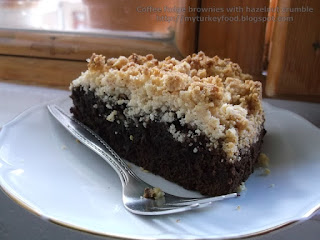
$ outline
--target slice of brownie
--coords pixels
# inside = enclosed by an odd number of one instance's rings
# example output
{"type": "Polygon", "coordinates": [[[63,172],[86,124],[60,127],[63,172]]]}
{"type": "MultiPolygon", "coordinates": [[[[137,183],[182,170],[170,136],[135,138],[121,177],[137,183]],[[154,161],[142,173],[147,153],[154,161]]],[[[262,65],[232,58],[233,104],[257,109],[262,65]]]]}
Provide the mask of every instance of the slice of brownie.
{"type": "Polygon", "coordinates": [[[168,56],[164,61],[157,61],[152,55],[142,56],[134,54],[129,57],[110,58],[106,61],[104,56],[93,54],[88,65],[88,70],[72,82],[70,87],[74,106],[70,109],[75,117],[99,134],[120,156],[153,173],[159,175],[188,189],[198,191],[205,195],[219,195],[235,192],[238,186],[247,179],[252,172],[259,155],[264,134],[264,115],[261,99],[262,86],[260,82],[253,81],[251,76],[243,73],[239,66],[228,59],[222,60],[216,56],[212,58],[206,56],[202,51],[179,61],[168,56]]]}

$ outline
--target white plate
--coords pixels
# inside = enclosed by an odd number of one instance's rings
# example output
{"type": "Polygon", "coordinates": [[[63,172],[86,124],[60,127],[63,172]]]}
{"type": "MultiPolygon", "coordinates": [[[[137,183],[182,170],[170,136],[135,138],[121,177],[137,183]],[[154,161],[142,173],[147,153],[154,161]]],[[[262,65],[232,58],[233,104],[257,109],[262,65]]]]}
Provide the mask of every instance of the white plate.
{"type": "MultiPolygon", "coordinates": [[[[267,176],[260,176],[258,172],[253,173],[246,183],[247,190],[240,197],[219,202],[210,207],[188,212],[163,216],[137,216],[125,210],[121,201],[121,186],[118,177],[107,163],[74,139],[48,112],[45,105],[31,108],[3,127],[0,133],[0,184],[4,191],[16,201],[33,212],[49,220],[66,226],[93,233],[123,238],[144,239],[207,239],[234,238],[262,234],[309,217],[320,207],[320,193],[319,189],[320,177],[320,130],[299,116],[287,111],[265,104],[267,133],[262,150],[269,156],[271,173],[267,176]]],[[[152,177],[136,168],[139,175],[146,179],[163,183],[163,187],[185,194],[191,194],[162,181],[160,177],[152,177]]],[[[55,101],[67,111],[71,103],[68,99],[55,101]]]]}

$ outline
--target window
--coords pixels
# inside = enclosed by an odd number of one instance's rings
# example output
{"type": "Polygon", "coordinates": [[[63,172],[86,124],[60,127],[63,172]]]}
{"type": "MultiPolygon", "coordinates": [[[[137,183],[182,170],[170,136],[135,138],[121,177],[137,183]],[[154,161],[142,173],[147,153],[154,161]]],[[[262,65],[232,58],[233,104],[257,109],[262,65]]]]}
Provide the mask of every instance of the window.
{"type": "Polygon", "coordinates": [[[93,53],[99,53],[109,57],[123,55],[127,56],[133,53],[144,55],[151,53],[160,59],[170,56],[180,59],[187,55],[201,50],[211,56],[217,55],[223,58],[229,58],[233,61],[239,63],[244,72],[250,73],[256,79],[265,83],[267,96],[312,95],[312,99],[319,99],[320,91],[319,79],[320,75],[319,60],[319,36],[320,22],[319,18],[320,0],[261,0],[257,1],[245,0],[129,0],[0,0],[0,79],[21,82],[29,84],[38,84],[66,88],[73,79],[86,69],[86,60],[93,53]],[[282,13],[263,11],[250,11],[246,9],[263,9],[279,7],[289,9],[282,13]],[[251,20],[269,17],[281,18],[285,21],[255,21],[251,20]],[[235,7],[243,10],[239,12],[226,10],[235,7]],[[310,12],[298,12],[302,7],[310,12]],[[246,20],[234,21],[229,19],[238,18],[246,20]],[[211,20],[223,17],[222,21],[211,20]]]}
{"type": "MultiPolygon", "coordinates": [[[[193,53],[196,49],[196,23],[177,22],[161,19],[164,14],[156,13],[156,9],[166,7],[167,11],[164,15],[168,18],[177,15],[173,8],[179,8],[191,6],[197,7],[198,1],[186,0],[173,1],[167,0],[142,0],[136,1],[114,0],[59,0],[55,1],[47,0],[1,0],[0,5],[0,15],[4,16],[0,20],[0,78],[26,82],[26,83],[48,85],[56,87],[64,87],[82,71],[86,69],[85,61],[93,52],[103,54],[108,57],[123,55],[128,55],[132,53],[143,54],[153,53],[157,58],[163,58],[169,55],[178,58],[193,53]]],[[[198,13],[185,13],[191,16],[198,13]]]]}

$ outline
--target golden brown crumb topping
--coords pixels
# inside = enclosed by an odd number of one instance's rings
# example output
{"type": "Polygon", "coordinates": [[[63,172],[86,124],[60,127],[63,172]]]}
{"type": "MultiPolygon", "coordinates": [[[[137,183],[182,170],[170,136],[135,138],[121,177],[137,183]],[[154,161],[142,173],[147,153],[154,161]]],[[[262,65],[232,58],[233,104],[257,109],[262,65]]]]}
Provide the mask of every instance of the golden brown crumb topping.
{"type": "MultiPolygon", "coordinates": [[[[230,161],[236,160],[240,149],[247,147],[257,141],[264,120],[264,116],[261,99],[262,91],[261,82],[253,81],[251,76],[243,73],[238,64],[232,62],[228,59],[221,59],[217,57],[208,57],[202,51],[179,61],[174,58],[168,57],[164,61],[159,61],[150,54],[145,56],[133,54],[127,58],[122,56],[105,60],[104,56],[93,54],[88,65],[88,70],[71,83],[71,88],[81,86],[86,90],[95,91],[95,95],[105,99],[112,96],[114,101],[120,104],[127,103],[127,108],[124,113],[129,118],[140,118],[148,115],[148,120],[152,120],[161,113],[161,121],[172,123],[174,119],[170,113],[174,112],[182,125],[187,124],[196,129],[194,135],[199,131],[210,139],[210,147],[217,147],[219,140],[230,161]],[[122,95],[126,95],[126,100],[121,99],[122,95]]],[[[177,140],[182,141],[188,136],[175,129],[175,125],[171,124],[169,130],[177,140]]]]}

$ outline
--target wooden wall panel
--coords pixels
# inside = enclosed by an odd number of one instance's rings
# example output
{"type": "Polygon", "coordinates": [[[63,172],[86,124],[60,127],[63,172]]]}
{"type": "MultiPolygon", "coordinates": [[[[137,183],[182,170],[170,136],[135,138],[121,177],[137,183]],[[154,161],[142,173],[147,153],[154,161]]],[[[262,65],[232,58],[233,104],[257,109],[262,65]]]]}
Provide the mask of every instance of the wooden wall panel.
{"type": "MultiPolygon", "coordinates": [[[[221,22],[205,21],[200,21],[199,32],[198,49],[203,51],[209,55],[217,55],[223,58],[231,58],[232,61],[239,63],[244,72],[249,73],[260,80],[262,77],[262,64],[264,44],[265,36],[266,22],[242,21],[221,22]]],[[[201,16],[206,16],[208,15],[213,17],[230,16],[242,16],[259,17],[267,17],[268,13],[267,12],[257,13],[250,13],[245,11],[245,7],[256,8],[269,6],[269,0],[261,0],[257,1],[247,0],[240,1],[236,0],[226,0],[222,1],[203,0],[201,6],[203,8],[215,7],[216,8],[223,8],[225,12],[219,13],[201,13],[201,16]],[[226,8],[237,6],[244,8],[243,12],[226,13],[226,8]]]]}
{"type": "Polygon", "coordinates": [[[58,60],[35,58],[25,57],[3,56],[0,55],[0,72],[1,80],[4,81],[26,84],[36,85],[47,86],[58,88],[67,89],[71,81],[79,76],[81,72],[85,71],[87,68],[87,61],[78,61],[58,60]]]}
{"type": "Polygon", "coordinates": [[[104,36],[77,34],[71,34],[52,32],[12,31],[14,30],[0,30],[0,54],[5,55],[23,56],[38,57],[54,59],[83,60],[87,59],[94,53],[104,54],[107,57],[118,57],[119,55],[123,55],[127,56],[133,53],[145,55],[151,53],[152,53],[159,58],[164,58],[171,55],[177,58],[183,58],[173,41],[173,37],[170,39],[157,40],[147,39],[112,38],[113,37],[104,36]]]}
{"type": "Polygon", "coordinates": [[[299,99],[300,96],[304,98],[320,101],[320,1],[316,0],[278,0],[278,6],[282,7],[299,8],[308,6],[314,8],[313,12],[301,13],[288,13],[286,16],[293,17],[293,21],[285,22],[276,22],[273,35],[271,42],[272,46],[270,54],[267,82],[267,95],[273,97],[287,97],[299,99]]]}

